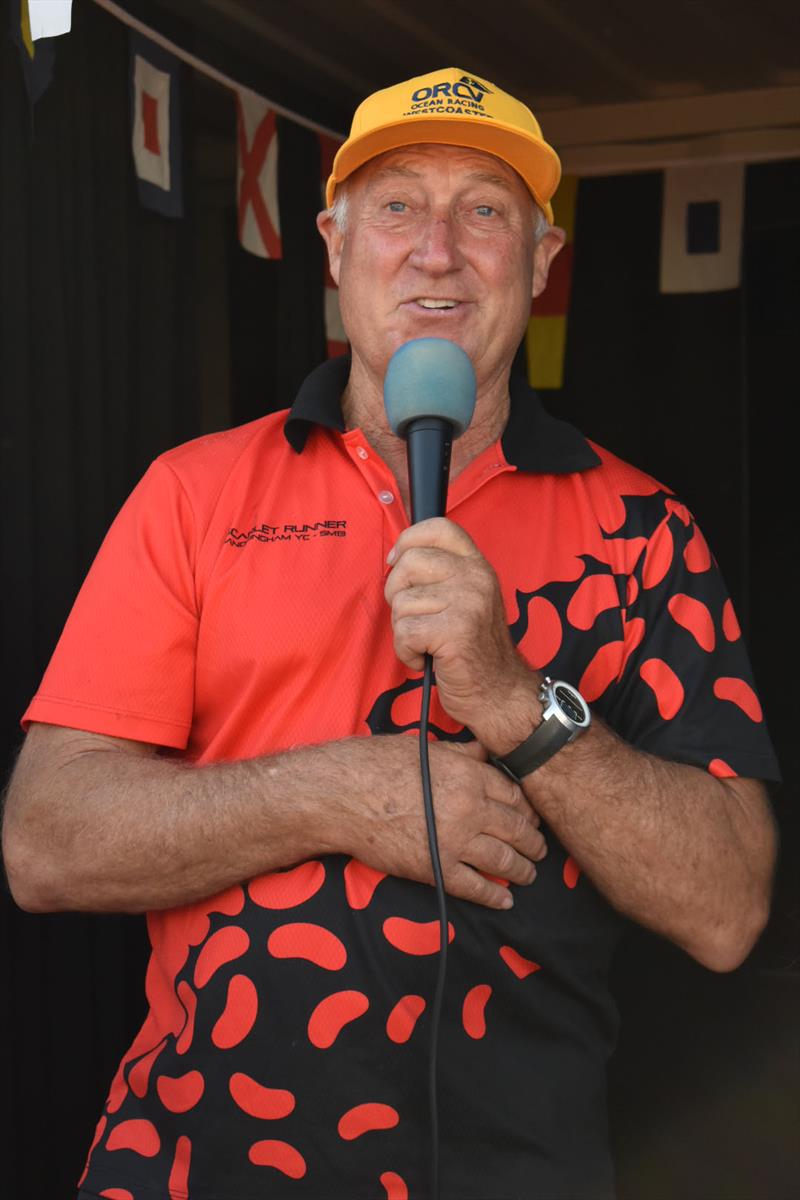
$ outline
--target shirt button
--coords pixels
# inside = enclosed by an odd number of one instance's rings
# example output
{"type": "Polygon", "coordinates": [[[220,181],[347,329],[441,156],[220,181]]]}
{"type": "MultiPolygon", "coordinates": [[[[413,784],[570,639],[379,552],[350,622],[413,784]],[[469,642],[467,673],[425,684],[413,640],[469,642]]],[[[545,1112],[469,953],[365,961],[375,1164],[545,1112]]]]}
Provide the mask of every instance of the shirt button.
{"type": "Polygon", "coordinates": [[[379,500],[383,503],[388,505],[392,503],[395,499],[394,495],[391,491],[387,490],[382,490],[378,495],[379,500]]]}
{"type": "Polygon", "coordinates": [[[362,460],[366,460],[368,457],[368,453],[366,449],[360,446],[357,450],[358,455],[362,460]]]}

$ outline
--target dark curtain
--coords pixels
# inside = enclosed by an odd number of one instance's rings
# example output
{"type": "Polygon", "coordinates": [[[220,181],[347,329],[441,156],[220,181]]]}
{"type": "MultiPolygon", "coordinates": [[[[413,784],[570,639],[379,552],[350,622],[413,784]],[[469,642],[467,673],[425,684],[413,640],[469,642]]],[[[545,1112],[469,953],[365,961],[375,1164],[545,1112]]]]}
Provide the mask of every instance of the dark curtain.
{"type": "MultiPolygon", "coordinates": [[[[209,98],[189,71],[183,73],[185,217],[175,222],[142,210],[136,198],[129,148],[126,30],[95,5],[75,4],[72,34],[57,41],[54,81],[31,116],[14,48],[0,35],[0,332],[2,540],[2,761],[10,766],[19,738],[18,719],[36,685],[93,554],[120,503],[156,453],[211,428],[200,402],[198,307],[210,282],[198,275],[198,170],[191,124],[206,120],[209,98]]],[[[797,282],[800,251],[800,164],[788,163],[749,168],[743,287],[717,296],[663,297],[657,294],[661,180],[657,173],[581,182],[565,388],[545,400],[599,441],[672,485],[693,508],[710,538],[749,630],[756,671],[791,793],[797,774],[796,704],[786,658],[794,639],[793,448],[782,429],[795,388],[790,357],[798,326],[797,282]]],[[[785,839],[773,924],[747,967],[727,978],[708,974],[665,943],[632,933],[614,970],[624,1029],[611,1074],[612,1120],[624,1200],[789,1200],[796,1178],[796,1024],[798,982],[797,821],[790,804],[775,795],[785,839]]],[[[0,896],[2,1068],[4,1190],[13,1200],[70,1200],[115,1064],[143,1016],[144,927],[141,918],[24,915],[6,893],[0,896]]],[[[322,248],[312,227],[320,196],[316,137],[293,123],[280,121],[280,198],[285,260],[269,264],[239,248],[231,202],[227,254],[231,421],[237,423],[289,404],[299,380],[323,357],[322,248]]],[[[233,103],[220,96],[213,115],[234,141],[233,103]]]]}
{"type": "MultiPolygon", "coordinates": [[[[108,525],[135,480],[156,453],[196,432],[192,311],[192,187],[188,185],[185,219],[171,222],[139,208],[131,172],[127,84],[127,30],[92,4],[76,6],[74,32],[57,44],[55,82],[30,114],[14,48],[2,38],[2,87],[0,233],[2,306],[3,502],[3,553],[5,621],[4,663],[15,682],[14,693],[4,689],[4,731],[15,724],[20,700],[36,683],[76,591],[108,525]]],[[[185,120],[191,122],[191,77],[184,77],[185,120]]]]}
{"type": "Polygon", "coordinates": [[[796,730],[800,707],[791,682],[797,670],[794,599],[798,592],[795,447],[787,435],[795,385],[794,345],[800,323],[800,161],[752,166],[747,169],[741,286],[737,291],[694,295],[658,294],[662,181],[659,173],[581,180],[578,195],[574,271],[564,389],[544,394],[551,410],[571,419],[591,437],[671,485],[694,511],[721,565],[745,630],[763,703],[784,773],[784,787],[771,789],[783,837],[771,926],[745,966],[731,976],[714,976],[667,943],[633,929],[616,957],[613,982],[622,1017],[619,1046],[609,1072],[612,1130],[621,1200],[787,1200],[795,1194],[800,1162],[796,1133],[800,1111],[797,1071],[800,998],[800,922],[798,817],[795,798],[800,769],[796,730]]]}
{"type": "MultiPolygon", "coordinates": [[[[2,723],[4,768],[19,740],[18,720],[49,655],[83,576],[113,515],[154,454],[196,432],[191,315],[192,189],[187,187],[187,213],[183,222],[169,222],[139,209],[130,170],[126,29],[90,4],[74,6],[74,33],[57,41],[54,83],[31,115],[16,54],[7,37],[4,10],[0,51],[0,380],[2,391],[2,723]]],[[[3,1136],[4,1193],[21,1197],[67,1197],[72,1194],[110,1067],[144,1013],[141,986],[132,983],[145,964],[143,922],[133,918],[23,915],[4,894],[0,919],[2,963],[3,1111],[12,1115],[3,1136]]],[[[191,122],[191,80],[185,80],[185,114],[191,122]]]]}
{"type": "MultiPolygon", "coordinates": [[[[55,80],[31,113],[3,4],[0,42],[0,362],[2,530],[2,771],[7,774],[21,740],[18,721],[41,676],[79,587],[108,526],[133,485],[158,453],[205,431],[197,366],[208,349],[198,346],[198,312],[207,280],[197,278],[197,198],[200,190],[192,129],[212,111],[212,125],[224,124],[232,146],[235,138],[235,107],[229,93],[199,97],[194,73],[182,69],[184,217],[166,219],[139,206],[130,158],[127,28],[91,3],[74,5],[72,33],[56,41],[55,80]]],[[[142,917],[24,914],[4,891],[0,896],[0,1025],[4,1034],[0,1094],[11,1117],[1,1136],[4,1186],[16,1200],[70,1197],[116,1063],[144,1016],[145,929],[142,917]]],[[[318,144],[314,133],[280,119],[280,197],[285,261],[272,263],[248,255],[237,244],[234,176],[228,213],[232,420],[235,424],[288,404],[299,381],[323,357],[322,248],[313,223],[320,204],[318,144]]]]}

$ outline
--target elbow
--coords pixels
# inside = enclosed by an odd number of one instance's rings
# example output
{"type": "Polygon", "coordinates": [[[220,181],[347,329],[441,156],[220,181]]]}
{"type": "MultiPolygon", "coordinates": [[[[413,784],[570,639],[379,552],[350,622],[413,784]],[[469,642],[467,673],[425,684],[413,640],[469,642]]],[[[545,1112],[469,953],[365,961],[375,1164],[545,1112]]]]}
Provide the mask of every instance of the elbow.
{"type": "Polygon", "coordinates": [[[17,906],[25,912],[33,914],[41,914],[61,911],[67,906],[60,904],[53,889],[44,885],[42,881],[33,877],[29,874],[15,869],[6,862],[6,876],[10,893],[17,906]]]}
{"type": "Polygon", "coordinates": [[[702,938],[698,938],[699,949],[686,946],[689,953],[708,969],[720,973],[731,972],[743,964],[760,938],[769,920],[778,844],[776,826],[770,814],[766,813],[760,829],[760,838],[753,841],[750,852],[750,870],[738,888],[717,899],[717,917],[706,922],[702,938]],[[724,904],[724,912],[718,911],[724,904]]]}
{"type": "Polygon", "coordinates": [[[54,867],[48,864],[47,857],[39,848],[29,845],[20,836],[12,836],[4,829],[3,844],[3,858],[9,891],[16,904],[25,912],[39,914],[66,910],[69,906],[58,883],[58,874],[54,867]]]}
{"type": "Polygon", "coordinates": [[[749,955],[766,927],[769,916],[769,904],[766,900],[763,904],[754,905],[737,920],[721,923],[698,944],[685,947],[688,951],[701,965],[717,973],[729,973],[741,966],[749,955]]]}
{"type": "Polygon", "coordinates": [[[9,889],[16,904],[22,911],[32,914],[43,914],[52,913],[65,910],[62,906],[48,899],[47,895],[42,892],[27,886],[15,886],[9,878],[9,889]]]}
{"type": "Polygon", "coordinates": [[[100,871],[95,857],[77,850],[60,850],[48,839],[44,844],[15,831],[12,835],[7,828],[3,830],[3,856],[8,889],[16,905],[26,913],[37,914],[68,912],[98,913],[103,912],[144,913],[150,905],[137,902],[117,886],[117,872],[100,871]]]}

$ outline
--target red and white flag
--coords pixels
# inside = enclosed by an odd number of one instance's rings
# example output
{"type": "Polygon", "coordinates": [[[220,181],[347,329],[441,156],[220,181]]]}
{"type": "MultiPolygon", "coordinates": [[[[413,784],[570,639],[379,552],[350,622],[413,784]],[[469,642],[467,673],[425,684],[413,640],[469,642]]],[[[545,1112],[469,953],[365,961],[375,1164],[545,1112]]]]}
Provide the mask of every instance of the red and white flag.
{"type": "Polygon", "coordinates": [[[143,205],[168,217],[181,217],[183,213],[182,196],[180,96],[180,62],[134,30],[129,30],[129,61],[131,117],[131,144],[140,201],[143,205]]]}
{"type": "Polygon", "coordinates": [[[282,255],[278,198],[278,140],[275,113],[263,98],[248,90],[237,90],[237,137],[238,157],[237,190],[238,230],[241,244],[248,251],[263,258],[280,259],[282,255]]]}
{"type": "MultiPolygon", "coordinates": [[[[334,357],[347,352],[347,340],[342,321],[339,304],[338,289],[330,273],[328,258],[326,252],[324,270],[324,310],[327,351],[328,357],[334,357]]],[[[340,140],[324,134],[319,134],[322,205],[326,206],[325,192],[327,180],[331,172],[335,155],[341,144],[340,140]]]]}

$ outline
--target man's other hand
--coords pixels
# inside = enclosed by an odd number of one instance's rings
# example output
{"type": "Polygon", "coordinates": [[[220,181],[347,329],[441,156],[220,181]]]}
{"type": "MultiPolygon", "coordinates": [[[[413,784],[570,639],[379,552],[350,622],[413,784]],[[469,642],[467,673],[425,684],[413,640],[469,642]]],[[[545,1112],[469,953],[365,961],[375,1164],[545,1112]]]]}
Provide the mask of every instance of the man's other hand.
{"type": "MultiPolygon", "coordinates": [[[[533,882],[536,874],[535,864],[545,856],[547,847],[536,814],[519,787],[500,771],[481,760],[485,754],[477,744],[463,747],[447,743],[429,744],[432,787],[440,856],[446,890],[452,895],[498,910],[512,906],[510,890],[482,873],[523,885],[533,882]]],[[[328,744],[323,750],[337,784],[335,804],[339,829],[336,848],[354,854],[358,859],[387,874],[433,883],[420,779],[418,738],[401,735],[389,735],[328,744]],[[351,787],[341,787],[345,780],[352,780],[351,787]]]]}

